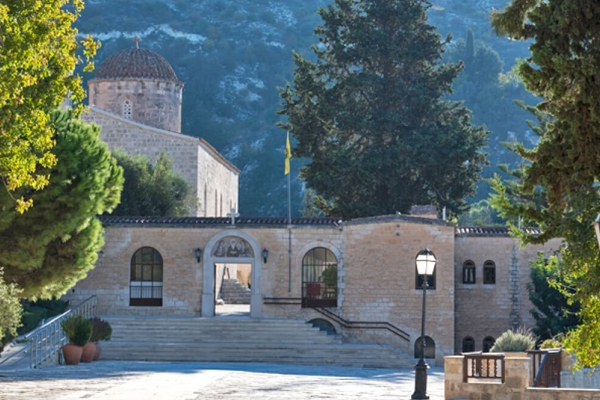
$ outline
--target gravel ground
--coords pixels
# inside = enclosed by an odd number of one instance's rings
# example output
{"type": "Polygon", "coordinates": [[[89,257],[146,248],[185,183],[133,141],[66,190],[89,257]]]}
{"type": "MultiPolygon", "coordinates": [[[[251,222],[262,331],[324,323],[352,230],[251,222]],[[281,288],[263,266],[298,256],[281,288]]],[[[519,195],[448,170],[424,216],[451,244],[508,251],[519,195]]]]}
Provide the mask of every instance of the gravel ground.
{"type": "MultiPolygon", "coordinates": [[[[409,370],[370,369],[316,366],[228,363],[196,363],[99,361],[91,364],[81,364],[77,366],[56,366],[40,369],[0,370],[0,400],[137,400],[161,399],[188,400],[271,400],[293,399],[362,400],[409,399],[414,389],[414,372],[409,370]]],[[[443,400],[443,369],[431,367],[428,380],[428,392],[432,400],[443,400]]]]}

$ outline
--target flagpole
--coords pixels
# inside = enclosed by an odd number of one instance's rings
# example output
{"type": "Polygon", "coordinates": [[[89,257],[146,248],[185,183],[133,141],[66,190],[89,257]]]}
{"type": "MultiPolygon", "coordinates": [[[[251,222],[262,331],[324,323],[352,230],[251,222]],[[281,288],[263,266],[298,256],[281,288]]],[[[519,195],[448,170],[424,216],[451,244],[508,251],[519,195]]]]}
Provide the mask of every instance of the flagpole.
{"type": "Polygon", "coordinates": [[[291,172],[288,176],[288,235],[288,289],[288,293],[291,292],[291,286],[292,274],[291,270],[292,246],[292,233],[291,226],[292,228],[291,205],[291,172]]]}
{"type": "Polygon", "coordinates": [[[288,293],[292,292],[291,291],[292,269],[292,227],[291,204],[291,174],[289,162],[291,158],[291,149],[289,141],[289,132],[288,130],[286,140],[286,171],[288,180],[287,184],[288,194],[288,293]]]}

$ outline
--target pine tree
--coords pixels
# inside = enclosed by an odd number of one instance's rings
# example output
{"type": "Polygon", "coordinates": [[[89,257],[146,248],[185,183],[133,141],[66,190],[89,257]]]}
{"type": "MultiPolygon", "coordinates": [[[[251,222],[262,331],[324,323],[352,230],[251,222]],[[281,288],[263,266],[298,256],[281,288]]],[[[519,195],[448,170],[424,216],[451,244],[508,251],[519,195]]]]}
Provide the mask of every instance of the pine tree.
{"type": "Polygon", "coordinates": [[[122,185],[122,172],[106,146],[100,139],[98,126],[87,124],[74,117],[70,111],[56,111],[51,116],[51,126],[55,132],[56,144],[52,151],[58,160],[56,165],[44,172],[50,176],[49,186],[40,192],[29,191],[22,194],[33,198],[37,205],[21,216],[15,209],[12,198],[4,191],[0,191],[0,242],[2,246],[0,253],[0,268],[4,268],[4,280],[9,284],[16,284],[18,288],[23,290],[22,296],[28,298],[48,298],[62,294],[79,280],[93,267],[103,243],[103,229],[96,215],[112,210],[118,204],[122,185]]]}
{"type": "Polygon", "coordinates": [[[600,353],[589,349],[600,349],[600,260],[597,241],[590,225],[600,210],[600,197],[598,191],[600,172],[600,83],[598,77],[600,70],[600,4],[594,0],[512,0],[507,8],[493,15],[492,24],[497,33],[519,40],[532,40],[530,57],[519,64],[517,70],[527,89],[542,98],[535,111],[539,115],[543,115],[543,124],[538,127],[539,143],[531,150],[518,143],[513,145],[514,150],[526,161],[518,172],[519,182],[506,187],[498,178],[493,186],[497,193],[493,201],[506,217],[513,218],[520,216],[524,222],[540,227],[543,234],[535,236],[513,230],[524,243],[542,243],[554,237],[563,237],[567,245],[561,251],[561,273],[567,285],[575,289],[575,293],[567,293],[570,302],[579,302],[582,324],[567,335],[566,348],[577,355],[577,365],[595,367],[600,363],[600,353]],[[542,202],[538,201],[540,194],[544,197],[542,202]]]}
{"type": "Polygon", "coordinates": [[[444,44],[432,25],[427,24],[426,10],[429,2],[417,0],[336,0],[333,5],[319,11],[324,23],[314,31],[321,42],[313,48],[317,62],[310,61],[294,52],[295,71],[293,84],[279,90],[284,104],[279,113],[287,116],[288,122],[281,125],[297,139],[294,156],[311,158],[301,171],[301,176],[322,200],[318,202],[326,214],[347,218],[409,211],[412,205],[432,203],[457,213],[465,207],[464,197],[474,193],[474,185],[486,160],[481,150],[487,134],[486,129],[470,126],[470,111],[458,103],[442,99],[451,91],[452,82],[463,67],[459,64],[444,64],[440,62],[444,44]]]}

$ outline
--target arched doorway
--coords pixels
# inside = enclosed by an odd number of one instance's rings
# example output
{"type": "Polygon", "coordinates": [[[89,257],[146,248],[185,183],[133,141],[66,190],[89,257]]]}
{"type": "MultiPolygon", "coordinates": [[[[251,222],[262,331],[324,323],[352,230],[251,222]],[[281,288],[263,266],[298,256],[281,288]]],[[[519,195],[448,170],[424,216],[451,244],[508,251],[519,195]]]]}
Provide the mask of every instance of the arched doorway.
{"type": "Polygon", "coordinates": [[[249,265],[251,272],[249,286],[251,291],[250,300],[250,316],[256,318],[262,316],[261,273],[262,260],[260,258],[261,251],[257,241],[250,235],[241,231],[233,230],[219,233],[209,240],[204,251],[203,274],[202,317],[215,317],[215,301],[216,297],[215,286],[222,277],[217,275],[224,272],[227,265],[249,265]]]}

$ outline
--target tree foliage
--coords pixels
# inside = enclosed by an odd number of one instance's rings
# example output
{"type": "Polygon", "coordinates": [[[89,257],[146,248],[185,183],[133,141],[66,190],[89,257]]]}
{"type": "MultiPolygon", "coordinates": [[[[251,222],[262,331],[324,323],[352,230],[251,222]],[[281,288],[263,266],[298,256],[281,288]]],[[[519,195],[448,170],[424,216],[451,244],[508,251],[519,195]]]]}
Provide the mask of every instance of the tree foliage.
{"type": "MultiPolygon", "coordinates": [[[[0,4],[0,179],[6,191],[13,192],[22,186],[39,190],[48,184],[49,176],[42,171],[48,171],[56,162],[55,154],[51,150],[55,142],[49,114],[68,96],[77,103],[85,97],[80,77],[73,74],[74,68],[82,62],[76,51],[80,46],[75,37],[77,31],[73,26],[83,8],[83,0],[3,0],[0,4]]],[[[85,70],[93,70],[93,64],[89,62],[99,44],[88,37],[80,43],[87,62],[85,70]]],[[[22,212],[32,205],[32,199],[23,197],[16,200],[17,211],[22,212]]],[[[81,103],[74,110],[81,112],[81,103]]]]}
{"type": "Polygon", "coordinates": [[[532,40],[530,57],[519,64],[517,70],[527,89],[542,98],[535,111],[543,122],[537,129],[541,141],[531,150],[519,142],[512,147],[526,162],[518,172],[519,181],[506,187],[496,178],[494,204],[509,218],[521,217],[524,224],[539,226],[543,233],[538,236],[528,235],[513,228],[513,232],[525,243],[542,243],[554,237],[563,237],[567,245],[562,251],[562,275],[567,285],[575,290],[567,294],[570,302],[580,302],[582,324],[567,334],[566,347],[577,355],[577,366],[597,366],[600,362],[600,352],[593,350],[600,348],[600,255],[591,225],[599,210],[598,180],[600,173],[600,95],[600,82],[597,78],[600,66],[600,28],[597,23],[600,16],[600,4],[593,0],[513,0],[507,8],[493,15],[492,24],[496,32],[518,40],[532,40]]]}
{"type": "Polygon", "coordinates": [[[442,100],[451,90],[452,82],[462,68],[460,64],[442,64],[440,60],[445,47],[434,27],[427,24],[426,9],[428,3],[420,0],[399,1],[395,0],[336,0],[333,5],[319,11],[324,23],[315,30],[321,42],[312,48],[317,62],[310,61],[294,52],[295,71],[293,83],[280,90],[284,108],[278,112],[288,117],[288,123],[282,124],[298,141],[294,151],[294,157],[310,157],[310,162],[301,169],[301,176],[323,201],[317,202],[325,213],[346,218],[409,211],[413,204],[433,203],[457,213],[465,207],[464,197],[474,192],[474,185],[485,162],[485,155],[480,151],[487,133],[484,129],[470,126],[470,111],[456,102],[442,100]]]}
{"type": "Polygon", "coordinates": [[[0,267],[0,351],[2,350],[3,344],[3,339],[6,335],[13,336],[17,336],[17,328],[20,326],[22,307],[19,300],[20,291],[15,284],[9,284],[4,281],[3,276],[3,271],[0,267]]]}
{"type": "Polygon", "coordinates": [[[578,304],[573,304],[568,301],[569,297],[565,296],[563,292],[570,289],[565,285],[560,275],[561,274],[558,256],[552,256],[546,259],[543,253],[539,253],[537,258],[531,262],[531,269],[530,276],[531,280],[527,285],[530,300],[535,307],[530,311],[536,322],[533,332],[540,339],[552,339],[558,335],[567,333],[570,330],[578,326],[580,321],[577,315],[579,308],[578,304]]]}
{"type": "Polygon", "coordinates": [[[96,216],[114,208],[118,204],[122,185],[122,172],[106,146],[100,139],[98,126],[88,124],[78,119],[69,111],[57,111],[51,114],[51,127],[56,133],[56,144],[52,151],[57,160],[56,165],[41,172],[50,176],[49,186],[43,191],[20,188],[15,192],[34,199],[37,205],[21,216],[14,209],[12,199],[6,191],[0,192],[0,241],[2,248],[0,255],[0,267],[4,268],[5,282],[16,284],[23,291],[22,296],[28,298],[48,298],[60,295],[85,276],[88,270],[93,268],[98,252],[103,244],[103,229],[96,216]]]}
{"type": "Polygon", "coordinates": [[[115,151],[114,155],[119,166],[123,168],[124,183],[120,203],[111,214],[121,216],[183,216],[189,213],[192,194],[188,183],[179,175],[173,172],[173,162],[164,151],[160,154],[154,166],[145,156],[131,157],[122,151],[115,151]]]}

